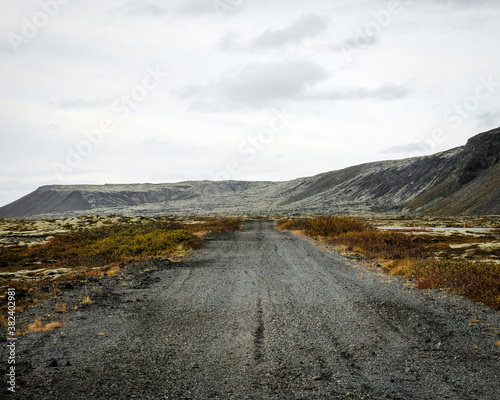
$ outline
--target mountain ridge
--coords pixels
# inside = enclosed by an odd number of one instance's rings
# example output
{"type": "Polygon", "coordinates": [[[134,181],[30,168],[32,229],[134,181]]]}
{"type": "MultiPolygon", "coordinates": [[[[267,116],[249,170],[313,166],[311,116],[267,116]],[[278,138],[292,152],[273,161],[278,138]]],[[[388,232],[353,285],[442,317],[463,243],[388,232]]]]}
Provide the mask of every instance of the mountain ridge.
{"type": "Polygon", "coordinates": [[[186,181],[174,183],[115,184],[95,185],[44,185],[33,192],[7,205],[0,208],[0,218],[19,218],[39,216],[62,216],[90,214],[159,215],[169,214],[190,215],[246,215],[371,214],[429,213],[438,214],[500,214],[500,127],[471,137],[465,145],[431,155],[403,159],[371,162],[289,181],[186,181]]]}

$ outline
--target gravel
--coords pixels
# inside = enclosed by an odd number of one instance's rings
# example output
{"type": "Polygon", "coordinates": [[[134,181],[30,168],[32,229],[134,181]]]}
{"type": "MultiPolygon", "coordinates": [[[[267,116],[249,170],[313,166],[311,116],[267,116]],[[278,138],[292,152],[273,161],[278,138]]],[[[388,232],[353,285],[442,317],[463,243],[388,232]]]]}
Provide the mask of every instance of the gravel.
{"type": "Polygon", "coordinates": [[[173,264],[159,259],[133,265],[120,274],[78,286],[22,315],[24,320],[33,320],[35,316],[53,312],[56,303],[73,304],[88,295],[93,302],[59,315],[66,325],[55,331],[31,334],[19,338],[17,344],[17,389],[8,398],[31,399],[400,399],[497,399],[500,392],[500,347],[495,345],[500,329],[500,313],[443,291],[420,291],[405,281],[362,266],[335,253],[320,249],[306,240],[275,230],[272,221],[249,221],[242,232],[211,235],[205,248],[194,253],[187,262],[173,264]]]}

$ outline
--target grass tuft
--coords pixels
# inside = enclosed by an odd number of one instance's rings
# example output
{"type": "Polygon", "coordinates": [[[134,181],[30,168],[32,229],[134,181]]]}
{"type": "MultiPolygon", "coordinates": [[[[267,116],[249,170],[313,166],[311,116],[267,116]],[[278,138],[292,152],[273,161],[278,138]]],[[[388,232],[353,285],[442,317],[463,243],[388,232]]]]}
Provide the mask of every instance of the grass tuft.
{"type": "Polygon", "coordinates": [[[37,317],[33,323],[29,324],[22,328],[18,331],[18,335],[24,335],[37,332],[45,332],[50,331],[63,326],[61,322],[56,322],[58,321],[51,322],[44,324],[41,317],[37,317]]]}

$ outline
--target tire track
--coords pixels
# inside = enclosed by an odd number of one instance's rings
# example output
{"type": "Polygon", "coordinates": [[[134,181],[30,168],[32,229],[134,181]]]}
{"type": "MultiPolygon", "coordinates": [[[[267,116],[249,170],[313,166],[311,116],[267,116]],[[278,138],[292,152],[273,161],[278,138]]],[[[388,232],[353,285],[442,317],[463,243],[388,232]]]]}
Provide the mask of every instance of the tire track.
{"type": "Polygon", "coordinates": [[[258,363],[260,363],[263,357],[264,347],[264,338],[265,328],[263,318],[262,301],[260,295],[257,300],[257,327],[256,327],[253,335],[254,337],[254,360],[258,363]]]}

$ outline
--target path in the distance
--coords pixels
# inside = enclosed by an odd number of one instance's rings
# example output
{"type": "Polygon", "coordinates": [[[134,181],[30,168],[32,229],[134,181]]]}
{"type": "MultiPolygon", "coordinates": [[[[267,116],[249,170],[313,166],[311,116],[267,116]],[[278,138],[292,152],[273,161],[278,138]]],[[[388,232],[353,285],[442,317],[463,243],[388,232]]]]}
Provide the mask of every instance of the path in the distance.
{"type": "Polygon", "coordinates": [[[400,279],[347,265],[347,260],[291,234],[276,231],[272,222],[249,221],[241,232],[217,235],[183,267],[153,273],[160,280],[146,289],[123,289],[121,306],[109,309],[92,308],[83,321],[69,321],[64,338],[56,344],[44,343],[44,357],[61,354],[71,361],[71,367],[59,369],[57,375],[35,369],[26,390],[38,394],[38,398],[65,398],[215,399],[496,399],[500,392],[500,348],[496,347],[494,329],[499,329],[499,313],[445,293],[428,295],[407,285],[400,279]],[[141,297],[141,302],[124,302],[134,297],[141,297]],[[98,330],[105,331],[106,337],[95,335],[98,330]]]}

